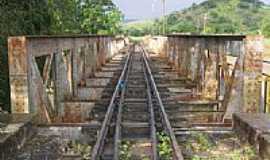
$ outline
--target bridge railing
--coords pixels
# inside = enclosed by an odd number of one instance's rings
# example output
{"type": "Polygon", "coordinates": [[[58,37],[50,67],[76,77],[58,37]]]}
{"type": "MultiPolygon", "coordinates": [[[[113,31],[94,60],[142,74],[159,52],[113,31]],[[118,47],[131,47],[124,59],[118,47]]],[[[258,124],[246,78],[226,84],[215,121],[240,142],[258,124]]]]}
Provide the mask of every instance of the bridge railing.
{"type": "Polygon", "coordinates": [[[8,41],[9,55],[10,89],[11,87],[11,107],[12,113],[40,113],[41,119],[46,119],[50,122],[53,119],[50,119],[60,111],[56,108],[61,102],[67,99],[72,100],[77,94],[78,85],[83,85],[85,79],[92,76],[94,72],[100,68],[106,61],[116,54],[124,47],[126,42],[124,38],[118,38],[109,36],[83,35],[81,36],[32,36],[10,37],[8,41]]]}
{"type": "Polygon", "coordinates": [[[258,112],[261,104],[261,79],[263,67],[262,63],[263,43],[263,37],[259,36],[233,35],[200,35],[178,34],[173,34],[161,39],[168,38],[164,41],[155,39],[149,40],[148,46],[158,46],[162,48],[159,53],[167,58],[179,75],[186,77],[196,84],[196,91],[195,93],[198,98],[216,101],[222,102],[221,109],[227,111],[226,117],[230,118],[232,112],[258,112]],[[235,57],[234,58],[233,64],[231,64],[231,56],[235,57]]]}

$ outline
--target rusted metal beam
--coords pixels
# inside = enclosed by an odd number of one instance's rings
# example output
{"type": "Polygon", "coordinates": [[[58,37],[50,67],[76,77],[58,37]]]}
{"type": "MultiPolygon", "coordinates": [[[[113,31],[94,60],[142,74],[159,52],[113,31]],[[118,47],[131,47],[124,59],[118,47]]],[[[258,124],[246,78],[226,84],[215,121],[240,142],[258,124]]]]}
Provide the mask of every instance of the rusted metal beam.
{"type": "MultiPolygon", "coordinates": [[[[46,105],[49,113],[49,107],[50,104],[46,90],[43,86],[47,86],[50,79],[54,82],[55,107],[60,110],[58,105],[66,99],[76,96],[78,86],[83,79],[90,76],[102,64],[108,59],[115,55],[118,51],[124,47],[123,39],[115,38],[112,36],[84,35],[74,36],[33,36],[11,37],[9,39],[9,59],[10,77],[11,97],[12,113],[36,113],[41,112],[42,115],[46,114],[44,108],[40,105],[46,105]],[[35,59],[42,56],[47,56],[42,73],[37,69],[35,59]],[[78,56],[79,51],[83,52],[84,56],[78,56]],[[49,77],[52,70],[53,72],[53,77],[49,77]],[[100,54],[97,49],[97,46],[99,46],[100,54]]],[[[37,116],[41,118],[43,116],[37,116]]],[[[47,115],[46,117],[51,117],[47,115]]]]}
{"type": "Polygon", "coordinates": [[[245,39],[246,37],[246,35],[240,35],[224,34],[207,34],[209,35],[202,34],[204,35],[200,34],[170,34],[168,35],[167,36],[167,37],[180,38],[204,38],[208,39],[213,38],[219,38],[239,41],[239,40],[241,41],[245,39]]]}
{"type": "Polygon", "coordinates": [[[32,58],[31,64],[30,62],[31,68],[31,73],[33,73],[33,79],[32,83],[35,83],[35,86],[32,91],[33,91],[37,99],[36,104],[41,110],[43,112],[38,112],[41,114],[38,116],[45,116],[45,118],[46,122],[51,123],[52,121],[53,114],[53,110],[49,101],[49,99],[46,91],[46,87],[47,86],[43,85],[43,81],[41,73],[39,73],[39,71],[36,60],[33,56],[32,58]]]}
{"type": "Polygon", "coordinates": [[[43,78],[44,86],[47,86],[50,76],[52,65],[52,63],[54,59],[54,55],[53,52],[48,58],[47,56],[46,60],[43,71],[43,78]]]}
{"type": "Polygon", "coordinates": [[[222,101],[222,109],[228,108],[226,116],[227,118],[231,118],[231,113],[243,110],[255,112],[257,108],[251,105],[257,103],[256,107],[260,105],[258,102],[262,103],[263,102],[259,97],[259,91],[261,87],[260,78],[260,74],[266,70],[265,64],[262,64],[262,60],[261,53],[263,52],[262,41],[263,37],[261,36],[233,35],[227,34],[218,35],[220,34],[201,35],[187,34],[173,34],[167,36],[167,41],[163,42],[161,37],[151,38],[154,40],[147,40],[146,44],[151,52],[155,51],[149,46],[167,46],[166,53],[158,52],[159,56],[161,57],[165,55],[169,64],[181,75],[190,78],[196,85],[193,94],[203,99],[209,99],[218,101],[222,101]],[[237,57],[236,59],[240,59],[237,65],[229,66],[227,56],[229,55],[233,55],[237,57]],[[255,98],[249,98],[243,95],[252,95],[256,92],[255,98]],[[248,92],[249,89],[253,90],[255,92],[248,92]],[[256,75],[257,78],[251,77],[256,75]],[[244,106],[250,106],[248,107],[242,107],[244,106]]]}
{"type": "Polygon", "coordinates": [[[28,113],[30,112],[29,103],[29,98],[28,100],[29,95],[28,90],[29,90],[28,85],[29,87],[28,75],[29,73],[28,68],[29,68],[27,48],[27,41],[25,37],[13,37],[8,39],[8,43],[9,63],[9,68],[10,86],[10,90],[11,96],[10,94],[11,102],[11,112],[14,113],[28,113]]]}

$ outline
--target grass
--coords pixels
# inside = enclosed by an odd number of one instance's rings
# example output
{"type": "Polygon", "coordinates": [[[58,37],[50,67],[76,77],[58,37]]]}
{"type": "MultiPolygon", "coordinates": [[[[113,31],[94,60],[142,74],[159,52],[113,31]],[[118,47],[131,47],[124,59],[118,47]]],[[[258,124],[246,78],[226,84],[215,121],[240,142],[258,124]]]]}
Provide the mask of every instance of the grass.
{"type": "Polygon", "coordinates": [[[83,144],[77,141],[68,141],[70,142],[66,145],[70,148],[68,148],[70,153],[75,154],[77,154],[81,156],[83,160],[90,160],[91,156],[91,146],[86,144],[83,144]]]}
{"type": "Polygon", "coordinates": [[[256,152],[256,151],[252,146],[245,144],[241,144],[236,136],[232,136],[224,138],[221,138],[217,139],[209,136],[209,135],[202,133],[193,133],[187,140],[184,147],[184,152],[189,156],[191,160],[257,160],[258,158],[256,152]]]}
{"type": "Polygon", "coordinates": [[[171,146],[171,142],[170,137],[165,134],[166,133],[160,132],[162,133],[157,133],[158,143],[158,147],[157,145],[158,151],[158,152],[160,159],[165,160],[172,160],[173,158],[173,150],[171,146]]]}
{"type": "Polygon", "coordinates": [[[131,154],[131,146],[132,146],[131,142],[127,141],[122,141],[120,148],[120,160],[130,160],[132,155],[131,154]]]}
{"type": "Polygon", "coordinates": [[[131,42],[137,43],[141,42],[144,38],[145,37],[138,37],[130,36],[129,38],[131,42]]]}

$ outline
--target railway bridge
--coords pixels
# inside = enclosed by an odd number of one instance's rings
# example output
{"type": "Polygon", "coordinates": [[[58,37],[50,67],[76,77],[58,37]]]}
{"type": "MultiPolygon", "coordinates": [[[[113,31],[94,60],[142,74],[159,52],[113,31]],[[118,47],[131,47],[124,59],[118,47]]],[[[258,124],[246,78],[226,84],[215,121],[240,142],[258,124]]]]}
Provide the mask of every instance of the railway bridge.
{"type": "Polygon", "coordinates": [[[0,136],[0,153],[2,159],[65,160],[90,159],[94,160],[99,159],[110,160],[114,159],[155,160],[159,159],[163,160],[172,159],[178,160],[199,158],[212,159],[223,157],[227,160],[231,158],[223,154],[240,150],[240,154],[246,154],[244,142],[248,142],[251,147],[255,146],[253,158],[270,159],[270,119],[267,113],[270,108],[267,103],[269,88],[267,81],[270,74],[269,63],[262,60],[263,48],[263,37],[259,36],[235,35],[202,35],[174,34],[165,36],[145,37],[138,43],[127,37],[98,35],[60,36],[32,36],[10,37],[8,43],[11,98],[11,114],[1,114],[0,118],[3,125],[0,136]]]}

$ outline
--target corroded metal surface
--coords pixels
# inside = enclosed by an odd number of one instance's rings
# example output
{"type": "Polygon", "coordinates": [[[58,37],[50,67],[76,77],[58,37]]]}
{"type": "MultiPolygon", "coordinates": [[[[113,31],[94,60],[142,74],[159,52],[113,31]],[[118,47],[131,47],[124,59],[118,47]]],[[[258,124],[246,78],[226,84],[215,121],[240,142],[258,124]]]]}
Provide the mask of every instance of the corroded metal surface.
{"type": "Polygon", "coordinates": [[[221,68],[226,71],[226,68],[222,68],[221,64],[226,63],[222,57],[227,54],[228,50],[226,46],[231,43],[236,43],[241,40],[241,37],[237,37],[209,36],[170,36],[168,41],[169,47],[167,55],[173,64],[177,66],[180,75],[186,76],[193,81],[197,83],[198,93],[202,98],[211,99],[213,100],[218,98],[220,90],[220,86],[221,76],[220,70],[221,68]]]}
{"type": "MultiPolygon", "coordinates": [[[[171,35],[167,37],[150,39],[145,44],[149,43],[148,50],[153,52],[144,55],[145,62],[152,85],[148,88],[148,92],[144,91],[145,87],[141,82],[143,65],[137,61],[132,61],[136,72],[129,75],[132,80],[129,84],[128,94],[125,100],[129,105],[125,107],[125,114],[119,116],[124,120],[135,121],[140,120],[145,121],[149,117],[146,108],[143,104],[147,102],[145,97],[147,92],[149,96],[153,94],[155,99],[152,107],[160,109],[162,123],[154,118],[156,110],[152,110],[151,129],[151,140],[155,142],[156,131],[168,131],[178,160],[182,158],[178,144],[182,143],[181,138],[193,132],[205,132],[211,134],[231,133],[230,123],[221,123],[226,112],[225,118],[231,118],[231,114],[237,112],[258,112],[261,101],[261,74],[263,66],[261,60],[262,49],[261,45],[262,37],[256,37],[220,35],[171,35]],[[231,59],[228,55],[234,56],[230,64],[231,59]],[[154,123],[161,127],[155,128],[154,123]]],[[[61,37],[14,37],[9,40],[11,77],[19,82],[24,78],[26,83],[22,85],[24,89],[11,91],[14,97],[14,112],[36,112],[40,122],[77,123],[85,123],[95,125],[95,129],[91,128],[91,142],[86,142],[93,147],[93,157],[103,151],[102,156],[111,156],[107,150],[110,146],[111,142],[107,135],[111,136],[111,128],[114,128],[114,111],[116,106],[118,90],[120,86],[119,82],[114,93],[114,88],[123,68],[127,69],[126,55],[113,56],[122,50],[126,42],[122,39],[117,39],[113,37],[99,36],[92,36],[72,37],[65,36],[61,37]],[[28,101],[27,106],[21,104],[24,100],[28,101]],[[16,56],[21,54],[25,56],[16,56]]],[[[149,132],[149,123],[135,123],[127,122],[123,123],[119,120],[116,125],[116,137],[120,132],[119,128],[122,123],[123,135],[138,136],[149,132]]],[[[258,121],[269,121],[264,119],[247,117],[244,126],[248,123],[259,124],[253,133],[252,127],[248,127],[248,132],[255,136],[260,128],[267,128],[268,123],[259,123],[258,121]]],[[[80,132],[81,128],[60,128],[56,129],[57,134],[64,134],[65,130],[78,136],[86,134],[80,132]]],[[[34,155],[38,157],[42,154],[47,154],[47,150],[41,150],[55,144],[46,142],[34,151],[34,155]]],[[[259,138],[258,142],[267,147],[269,136],[259,138]]],[[[139,48],[135,47],[135,52],[142,52],[139,48]]],[[[268,150],[262,150],[264,155],[268,154],[268,150]]],[[[44,137],[37,137],[37,143],[44,137]]],[[[153,143],[153,152],[156,153],[155,147],[153,143]]],[[[73,138],[66,135],[69,140],[73,138]]],[[[48,140],[52,137],[43,138],[48,140]]],[[[21,88],[17,86],[13,89],[21,88]]],[[[56,141],[60,141],[59,136],[56,141]]],[[[60,144],[60,148],[65,147],[60,144]]],[[[50,133],[50,129],[46,133],[50,133]]],[[[27,146],[31,146],[30,142],[27,146]]]]}
{"type": "Polygon", "coordinates": [[[40,120],[40,122],[51,122],[53,118],[58,111],[61,102],[72,98],[78,95],[78,84],[84,84],[86,79],[94,74],[109,59],[120,51],[126,44],[125,39],[116,37],[83,35],[84,36],[31,36],[13,37],[9,38],[9,60],[11,95],[12,113],[37,113],[40,120]]]}
{"type": "Polygon", "coordinates": [[[259,112],[260,101],[261,93],[261,86],[263,63],[262,64],[263,44],[263,37],[262,37],[256,36],[258,37],[248,37],[245,41],[245,49],[244,70],[244,89],[243,98],[244,98],[243,102],[244,109],[243,107],[242,111],[247,112],[252,112],[254,113],[259,112]]]}
{"type": "MultiPolygon", "coordinates": [[[[154,41],[157,47],[166,48],[165,56],[167,57],[168,61],[179,75],[186,77],[193,81],[197,86],[192,95],[201,99],[216,100],[221,102],[221,109],[227,110],[227,112],[223,119],[231,119],[232,113],[243,111],[244,112],[258,112],[262,101],[260,97],[261,95],[261,80],[263,65],[262,66],[263,37],[259,36],[231,35],[196,35],[177,34],[173,35],[168,35],[168,40],[160,42],[158,40],[146,41],[146,45],[152,46],[154,41]],[[233,63],[228,58],[229,55],[234,57],[235,59],[233,63]]],[[[165,53],[159,52],[160,56],[165,53]]],[[[151,47],[147,48],[151,51],[151,47]]]]}
{"type": "Polygon", "coordinates": [[[28,88],[28,63],[26,47],[26,39],[23,37],[19,37],[15,38],[10,38],[9,41],[9,48],[8,46],[9,52],[9,67],[10,79],[11,99],[11,103],[12,107],[11,109],[13,113],[29,113],[29,105],[28,95],[29,97],[28,88]]]}

